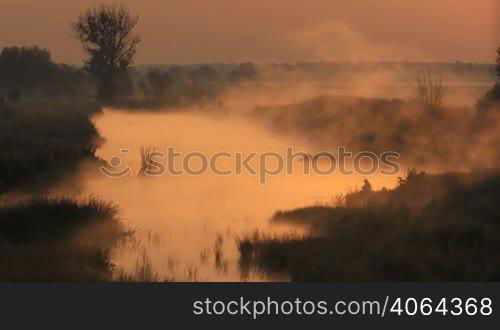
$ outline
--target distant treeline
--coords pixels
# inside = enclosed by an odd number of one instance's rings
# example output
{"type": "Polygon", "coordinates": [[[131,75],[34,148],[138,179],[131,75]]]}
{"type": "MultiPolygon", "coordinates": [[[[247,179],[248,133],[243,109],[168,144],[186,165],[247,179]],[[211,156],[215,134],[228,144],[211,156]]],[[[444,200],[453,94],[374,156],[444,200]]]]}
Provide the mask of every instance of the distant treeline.
{"type": "MultiPolygon", "coordinates": [[[[57,98],[95,100],[97,84],[92,74],[81,67],[55,63],[52,59],[50,51],[37,47],[5,47],[0,53],[0,102],[15,102],[26,98],[30,99],[50,99],[57,98]]],[[[212,96],[228,82],[234,83],[257,78],[258,73],[257,68],[252,62],[232,65],[230,71],[221,70],[216,66],[207,65],[187,66],[172,66],[167,69],[155,67],[141,68],[130,68],[114,77],[117,97],[116,102],[131,101],[150,101],[175,104],[183,102],[195,101],[212,96]]]]}
{"type": "Polygon", "coordinates": [[[3,48],[0,54],[0,98],[7,99],[14,101],[21,99],[24,94],[28,94],[32,97],[47,97],[66,96],[81,97],[83,91],[91,90],[90,86],[89,76],[82,70],[75,67],[63,64],[57,64],[53,62],[49,50],[34,47],[11,47],[3,48]]]}
{"type": "MultiPolygon", "coordinates": [[[[495,68],[494,64],[454,63],[411,63],[367,62],[363,63],[335,62],[314,63],[300,62],[295,64],[279,63],[259,65],[249,62],[237,64],[213,64],[138,66],[129,68],[115,77],[116,95],[115,102],[124,104],[179,105],[211,99],[229,87],[242,82],[299,79],[333,79],[352,74],[364,74],[385,71],[401,73],[408,79],[413,81],[418,74],[428,68],[446,77],[462,77],[469,80],[493,81],[495,77],[495,68]]],[[[32,99],[49,99],[58,98],[95,100],[97,84],[94,77],[82,67],[55,63],[49,50],[34,46],[30,47],[6,47],[0,51],[0,103],[9,100],[13,102],[27,98],[32,99]]]]}

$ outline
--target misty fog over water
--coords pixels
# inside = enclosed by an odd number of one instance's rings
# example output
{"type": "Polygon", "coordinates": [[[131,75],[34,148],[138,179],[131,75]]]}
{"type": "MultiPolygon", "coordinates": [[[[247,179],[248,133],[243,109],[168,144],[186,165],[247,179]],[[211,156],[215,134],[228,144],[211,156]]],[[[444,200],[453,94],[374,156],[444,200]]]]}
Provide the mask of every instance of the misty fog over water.
{"type": "MultiPolygon", "coordinates": [[[[120,246],[114,253],[114,261],[118,267],[131,270],[146,258],[156,272],[165,279],[190,280],[244,280],[287,279],[253,272],[243,273],[238,265],[239,256],[236,246],[236,239],[259,232],[269,234],[301,234],[301,228],[271,223],[270,218],[277,210],[294,208],[312,204],[331,203],[336,195],[357,189],[363,183],[363,177],[358,175],[349,176],[283,175],[271,177],[266,185],[260,184],[257,177],[248,173],[241,175],[218,176],[212,173],[196,176],[185,175],[177,176],[145,177],[137,176],[135,171],[140,165],[140,148],[146,146],[152,146],[157,150],[165,150],[169,146],[174,146],[178,152],[200,151],[209,154],[221,151],[234,152],[253,152],[284,151],[287,146],[293,146],[298,150],[309,151],[310,147],[292,139],[279,136],[240,117],[219,118],[200,114],[181,114],[133,113],[115,110],[105,110],[104,114],[94,117],[94,123],[105,140],[97,155],[106,161],[124,149],[129,149],[130,153],[123,158],[123,164],[129,165],[133,170],[131,175],[115,180],[102,174],[88,174],[85,169],[76,176],[81,185],[78,196],[94,196],[111,201],[119,206],[121,220],[130,228],[136,231],[137,242],[120,246]]],[[[392,187],[397,183],[396,177],[372,176],[370,180],[375,188],[392,187]]]]}
{"type": "Polygon", "coordinates": [[[102,2],[93,6],[78,0],[70,5],[61,0],[30,4],[30,13],[23,2],[7,0],[3,8],[7,15],[0,51],[0,281],[164,282],[177,281],[498,281],[500,265],[495,262],[500,246],[499,198],[500,194],[500,55],[495,0],[454,0],[440,6],[429,0],[347,2],[318,0],[311,6],[291,0],[270,3],[222,1],[202,4],[189,0],[158,4],[102,2]]]}

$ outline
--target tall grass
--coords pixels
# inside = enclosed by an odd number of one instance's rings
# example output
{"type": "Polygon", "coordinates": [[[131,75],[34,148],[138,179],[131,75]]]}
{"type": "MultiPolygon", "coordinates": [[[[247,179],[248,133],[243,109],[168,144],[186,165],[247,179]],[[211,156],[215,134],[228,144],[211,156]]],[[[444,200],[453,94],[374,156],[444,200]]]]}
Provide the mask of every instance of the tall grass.
{"type": "Polygon", "coordinates": [[[140,155],[141,167],[138,173],[138,176],[143,176],[147,174],[154,173],[155,169],[154,165],[154,157],[156,152],[157,152],[155,148],[151,146],[143,146],[140,150],[140,155]]]}
{"type": "Polygon", "coordinates": [[[131,271],[127,271],[124,269],[115,269],[113,277],[113,281],[120,282],[166,282],[167,280],[162,281],[160,276],[153,268],[152,262],[147,255],[146,252],[142,252],[139,259],[136,262],[134,269],[131,271]]]}

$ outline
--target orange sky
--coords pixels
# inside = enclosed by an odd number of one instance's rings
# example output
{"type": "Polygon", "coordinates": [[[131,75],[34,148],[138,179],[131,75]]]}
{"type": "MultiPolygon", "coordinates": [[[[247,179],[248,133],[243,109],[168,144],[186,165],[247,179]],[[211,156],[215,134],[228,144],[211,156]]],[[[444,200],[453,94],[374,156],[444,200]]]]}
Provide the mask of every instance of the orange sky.
{"type": "MultiPolygon", "coordinates": [[[[123,3],[140,15],[141,20],[138,26],[142,39],[136,63],[141,64],[166,63],[232,62],[250,60],[258,62],[312,60],[428,60],[493,62],[496,47],[500,44],[499,22],[500,0],[245,0],[124,0],[103,2],[123,3]]],[[[81,11],[100,1],[84,0],[0,0],[0,47],[11,45],[37,45],[50,49],[58,62],[81,63],[82,53],[79,44],[72,38],[69,25],[81,11]]]]}

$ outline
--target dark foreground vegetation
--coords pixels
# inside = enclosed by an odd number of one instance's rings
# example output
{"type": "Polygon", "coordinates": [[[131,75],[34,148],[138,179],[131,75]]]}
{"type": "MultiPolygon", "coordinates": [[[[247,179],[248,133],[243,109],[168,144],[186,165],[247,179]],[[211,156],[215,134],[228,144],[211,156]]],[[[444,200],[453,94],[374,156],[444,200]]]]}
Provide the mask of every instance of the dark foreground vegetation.
{"type": "MultiPolygon", "coordinates": [[[[124,233],[117,219],[117,211],[114,206],[97,200],[78,202],[66,199],[56,200],[36,199],[31,201],[0,207],[0,281],[107,281],[112,279],[113,266],[109,259],[109,251],[124,233]]],[[[89,117],[101,110],[97,104],[77,102],[51,102],[47,101],[29,102],[20,101],[0,104],[0,203],[4,194],[10,192],[20,192],[42,197],[45,190],[73,173],[82,162],[87,160],[96,161],[95,152],[100,139],[98,134],[89,117]]]]}
{"type": "Polygon", "coordinates": [[[306,225],[311,228],[311,235],[303,237],[250,237],[240,242],[241,262],[247,265],[255,265],[269,271],[279,271],[288,273],[294,281],[500,281],[500,263],[498,259],[500,248],[500,173],[482,171],[476,173],[435,175],[413,172],[393,190],[373,191],[366,189],[346,196],[344,205],[335,207],[312,207],[276,213],[273,220],[306,225]]]}
{"type": "Polygon", "coordinates": [[[0,208],[0,280],[5,281],[108,281],[112,280],[113,266],[109,259],[109,251],[118,241],[126,233],[117,218],[117,209],[113,205],[92,199],[85,202],[75,202],[71,200],[63,199],[57,200],[39,199],[0,208]]]}
{"type": "Polygon", "coordinates": [[[27,188],[33,189],[42,186],[47,186],[62,178],[66,174],[74,169],[84,160],[95,160],[94,154],[99,142],[99,135],[89,118],[91,114],[99,112],[100,108],[97,104],[81,103],[43,102],[22,102],[18,103],[0,105],[0,170],[0,194],[16,189],[27,188]]]}

